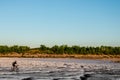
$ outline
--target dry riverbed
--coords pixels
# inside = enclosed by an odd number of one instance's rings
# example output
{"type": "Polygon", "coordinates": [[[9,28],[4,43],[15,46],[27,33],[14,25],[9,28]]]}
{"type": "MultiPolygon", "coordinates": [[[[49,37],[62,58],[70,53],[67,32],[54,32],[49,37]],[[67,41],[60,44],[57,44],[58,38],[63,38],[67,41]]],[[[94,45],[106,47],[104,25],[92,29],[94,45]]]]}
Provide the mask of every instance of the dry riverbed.
{"type": "Polygon", "coordinates": [[[81,79],[86,78],[86,80],[120,80],[120,63],[115,63],[110,60],[101,60],[83,59],[79,59],[61,58],[0,58],[0,80],[21,80],[27,78],[31,78],[33,80],[83,80],[81,79]],[[19,66],[19,72],[12,72],[10,71],[12,62],[16,60],[18,62],[19,66]]]}

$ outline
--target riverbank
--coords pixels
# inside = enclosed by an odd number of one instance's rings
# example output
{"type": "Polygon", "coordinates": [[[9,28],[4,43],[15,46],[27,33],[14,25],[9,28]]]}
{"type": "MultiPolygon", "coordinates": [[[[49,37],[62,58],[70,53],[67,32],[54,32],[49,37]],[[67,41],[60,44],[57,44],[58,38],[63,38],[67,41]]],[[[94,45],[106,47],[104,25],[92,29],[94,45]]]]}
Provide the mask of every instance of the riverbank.
{"type": "Polygon", "coordinates": [[[7,54],[0,54],[0,57],[7,57],[20,58],[69,58],[82,59],[97,59],[110,60],[114,62],[120,62],[120,55],[86,55],[72,54],[34,54],[26,53],[23,55],[24,54],[13,53],[9,53],[7,54]]]}

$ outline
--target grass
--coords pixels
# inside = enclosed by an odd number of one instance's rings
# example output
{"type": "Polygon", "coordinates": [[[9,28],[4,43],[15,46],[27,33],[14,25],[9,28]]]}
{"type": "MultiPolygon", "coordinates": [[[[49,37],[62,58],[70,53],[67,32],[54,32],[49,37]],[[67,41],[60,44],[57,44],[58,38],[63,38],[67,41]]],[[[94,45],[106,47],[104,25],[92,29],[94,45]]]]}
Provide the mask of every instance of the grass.
{"type": "Polygon", "coordinates": [[[13,57],[24,58],[69,58],[82,59],[92,59],[97,60],[95,59],[109,60],[113,62],[120,63],[120,55],[90,55],[92,54],[87,55],[75,54],[41,54],[37,53],[35,54],[25,53],[24,55],[16,53],[10,53],[6,54],[0,54],[0,57],[11,57],[15,58],[13,57]]]}
{"type": "Polygon", "coordinates": [[[86,55],[78,54],[46,54],[42,53],[44,54],[40,53],[42,54],[38,53],[34,54],[29,53],[25,53],[24,55],[18,53],[12,52],[14,53],[0,54],[0,57],[20,57],[33,58],[33,57],[36,58],[72,58],[85,59],[120,59],[120,55],[94,55],[90,54],[86,55]]]}

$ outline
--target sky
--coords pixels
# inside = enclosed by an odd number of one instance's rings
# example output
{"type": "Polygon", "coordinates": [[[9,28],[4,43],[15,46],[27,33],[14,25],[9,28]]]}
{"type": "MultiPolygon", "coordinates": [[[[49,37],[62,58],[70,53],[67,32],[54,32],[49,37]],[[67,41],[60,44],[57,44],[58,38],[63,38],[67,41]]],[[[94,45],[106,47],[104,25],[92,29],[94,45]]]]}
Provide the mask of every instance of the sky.
{"type": "Polygon", "coordinates": [[[10,45],[8,46],[15,45],[24,45],[32,47],[38,47],[42,44],[46,45],[47,46],[62,45],[66,45],[73,46],[71,45],[88,46],[99,46],[103,45],[108,46],[120,46],[120,0],[0,0],[0,45],[10,45]]]}

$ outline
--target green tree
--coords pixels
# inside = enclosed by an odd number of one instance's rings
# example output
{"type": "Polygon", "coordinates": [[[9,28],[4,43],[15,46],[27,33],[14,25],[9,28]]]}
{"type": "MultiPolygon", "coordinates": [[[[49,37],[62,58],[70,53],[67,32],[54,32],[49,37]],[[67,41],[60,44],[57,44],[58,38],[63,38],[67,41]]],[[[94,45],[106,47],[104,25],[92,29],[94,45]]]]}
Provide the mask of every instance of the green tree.
{"type": "Polygon", "coordinates": [[[40,45],[40,50],[44,51],[48,49],[47,48],[45,45],[40,45]]]}
{"type": "Polygon", "coordinates": [[[54,51],[52,52],[56,54],[57,52],[58,54],[59,48],[59,47],[60,46],[56,45],[52,47],[51,50],[54,51]]]}
{"type": "Polygon", "coordinates": [[[17,45],[13,45],[15,46],[10,47],[11,52],[15,52],[19,53],[19,46],[17,45]]]}
{"type": "Polygon", "coordinates": [[[0,53],[8,53],[10,51],[8,46],[0,46],[0,53]]]}
{"type": "Polygon", "coordinates": [[[80,47],[78,46],[72,46],[72,50],[74,54],[79,54],[80,52],[80,47]]]}

